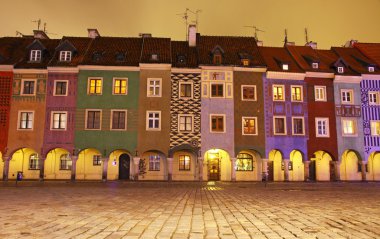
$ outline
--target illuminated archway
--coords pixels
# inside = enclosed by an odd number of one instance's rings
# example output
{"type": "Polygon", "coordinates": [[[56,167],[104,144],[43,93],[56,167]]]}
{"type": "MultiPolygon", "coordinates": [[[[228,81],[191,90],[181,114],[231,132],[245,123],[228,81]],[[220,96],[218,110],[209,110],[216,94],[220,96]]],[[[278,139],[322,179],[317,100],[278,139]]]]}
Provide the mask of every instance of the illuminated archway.
{"type": "Polygon", "coordinates": [[[289,172],[289,180],[292,181],[304,181],[304,169],[303,156],[301,152],[297,150],[293,150],[290,154],[290,160],[291,166],[289,172]]]}
{"type": "Polygon", "coordinates": [[[369,177],[367,177],[367,180],[376,181],[380,181],[380,152],[379,151],[371,153],[368,159],[368,173],[369,177]]]}
{"type": "Polygon", "coordinates": [[[330,168],[330,162],[332,161],[332,157],[327,152],[323,151],[318,151],[314,153],[315,157],[311,158],[311,162],[309,168],[310,172],[309,174],[311,178],[316,180],[317,181],[329,181],[331,180],[330,173],[331,175],[330,168]],[[314,179],[313,177],[314,174],[314,179]]]}
{"type": "Polygon", "coordinates": [[[121,179],[128,180],[133,174],[133,159],[130,155],[130,153],[126,150],[115,150],[110,154],[109,159],[107,165],[107,180],[116,180],[121,179]],[[122,161],[122,165],[120,165],[120,157],[122,161]],[[127,158],[129,160],[125,160],[125,156],[127,156],[127,158]],[[128,172],[124,171],[127,170],[128,172]]]}
{"type": "Polygon", "coordinates": [[[283,160],[283,156],[280,150],[273,150],[269,152],[268,172],[268,179],[271,181],[284,181],[284,175],[283,160]]]}
{"type": "Polygon", "coordinates": [[[72,161],[70,153],[65,149],[61,148],[56,148],[48,152],[45,160],[44,167],[44,178],[47,179],[58,179],[63,180],[67,179],[67,180],[71,179],[71,175],[72,161]]]}
{"type": "Polygon", "coordinates": [[[98,150],[90,148],[91,149],[86,149],[81,151],[78,156],[78,158],[76,164],[76,179],[79,180],[102,180],[103,168],[102,156],[101,154],[98,150]]]}
{"type": "Polygon", "coordinates": [[[4,163],[2,155],[2,152],[0,152],[0,179],[3,179],[4,169],[4,163]]]}
{"type": "Polygon", "coordinates": [[[138,179],[141,180],[167,180],[168,178],[167,160],[165,154],[160,151],[155,150],[151,150],[143,153],[140,160],[139,169],[139,175],[138,179]]]}
{"type": "Polygon", "coordinates": [[[340,179],[344,181],[358,181],[362,180],[362,177],[361,172],[358,171],[358,164],[362,162],[359,158],[359,157],[355,151],[351,150],[347,150],[343,152],[341,161],[340,166],[340,179]]]}
{"type": "Polygon", "coordinates": [[[231,162],[229,154],[224,150],[222,149],[209,149],[204,155],[204,161],[206,164],[203,168],[203,177],[205,180],[212,181],[231,181],[231,162]]]}
{"type": "Polygon", "coordinates": [[[236,158],[236,161],[234,166],[236,171],[236,181],[261,181],[262,179],[262,160],[260,154],[255,151],[251,150],[243,150],[238,153],[238,154],[236,158]]]}
{"type": "Polygon", "coordinates": [[[25,179],[39,179],[40,175],[40,165],[39,156],[35,150],[28,148],[21,148],[13,153],[11,159],[9,163],[9,169],[8,178],[11,179],[16,179],[17,175],[18,172],[22,172],[24,180],[25,179]]]}

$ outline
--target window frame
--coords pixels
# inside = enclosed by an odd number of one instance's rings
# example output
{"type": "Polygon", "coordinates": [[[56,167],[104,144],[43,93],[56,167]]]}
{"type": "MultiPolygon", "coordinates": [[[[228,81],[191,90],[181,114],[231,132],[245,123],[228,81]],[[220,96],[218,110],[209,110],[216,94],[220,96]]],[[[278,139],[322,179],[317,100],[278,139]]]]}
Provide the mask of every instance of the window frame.
{"type": "Polygon", "coordinates": [[[187,154],[183,154],[183,155],[179,155],[178,158],[178,170],[181,171],[191,171],[191,156],[187,154]],[[183,164],[181,164],[181,158],[182,156],[184,157],[183,164]],[[186,157],[188,157],[188,165],[186,165],[186,157]],[[183,166],[183,168],[180,167],[183,166]],[[187,166],[189,167],[186,167],[187,166]]]}
{"type": "Polygon", "coordinates": [[[21,88],[20,95],[23,96],[35,96],[37,91],[37,79],[22,79],[21,82],[21,88]],[[24,93],[24,90],[25,82],[34,82],[33,93],[31,94],[24,93]]]}
{"type": "Polygon", "coordinates": [[[292,117],[292,135],[299,136],[304,136],[305,134],[305,122],[304,117],[292,117]],[[298,134],[297,132],[297,135],[294,131],[295,128],[294,119],[301,119],[302,121],[302,134],[298,134]]]}
{"type": "Polygon", "coordinates": [[[86,116],[85,114],[85,130],[89,130],[98,131],[102,130],[102,109],[86,109],[85,112],[86,116]],[[90,128],[86,127],[88,126],[87,122],[88,124],[88,112],[90,112],[91,111],[100,112],[99,127],[99,129],[95,128],[90,128]]]}
{"type": "Polygon", "coordinates": [[[178,92],[178,98],[181,99],[193,99],[193,82],[187,81],[179,81],[178,92]],[[181,96],[181,86],[184,85],[190,85],[190,94],[189,98],[188,96],[181,96]]]}
{"type": "Polygon", "coordinates": [[[226,93],[225,90],[226,90],[225,83],[217,82],[211,82],[210,85],[210,98],[225,98],[226,93]],[[222,92],[222,96],[213,96],[213,92],[212,87],[214,85],[218,85],[222,86],[223,90],[222,92]]]}
{"type": "Polygon", "coordinates": [[[59,57],[59,61],[62,62],[71,62],[72,58],[72,51],[60,51],[59,57]]]}
{"type": "Polygon", "coordinates": [[[36,50],[31,50],[30,52],[30,56],[29,61],[32,62],[41,62],[42,58],[42,52],[43,51],[39,50],[34,49],[36,50]]]}
{"type": "Polygon", "coordinates": [[[342,136],[345,137],[357,137],[358,135],[358,128],[357,119],[352,117],[343,117],[341,118],[342,136]],[[353,123],[353,133],[345,133],[345,121],[352,121],[353,123]]]}
{"type": "MultiPolygon", "coordinates": [[[[340,89],[340,94],[341,104],[346,105],[350,105],[354,104],[354,90],[352,89],[340,89]],[[350,101],[344,100],[344,93],[345,94],[349,94],[350,98],[350,101]]],[[[348,95],[345,96],[347,98],[348,95]]]]}
{"type": "Polygon", "coordinates": [[[254,166],[254,162],[253,155],[252,155],[248,153],[239,153],[236,157],[236,159],[234,167],[236,172],[250,172],[254,171],[255,167],[254,166]],[[251,161],[251,169],[246,170],[238,169],[237,165],[238,161],[243,160],[245,160],[243,159],[251,161]],[[242,154],[248,155],[251,156],[246,158],[242,157],[240,157],[238,156],[242,154]]]}
{"type": "MultiPolygon", "coordinates": [[[[162,78],[147,78],[147,97],[162,97],[162,78]],[[158,87],[159,87],[158,92],[158,94],[156,94],[150,95],[150,90],[149,92],[150,86],[150,82],[153,81],[157,81],[159,82],[158,87]]],[[[156,89],[156,85],[154,85],[155,90],[156,89]]],[[[156,90],[153,91],[156,93],[156,90]]]]}
{"type": "Polygon", "coordinates": [[[210,129],[210,133],[225,133],[226,131],[226,115],[224,114],[210,114],[209,119],[210,123],[209,124],[210,129]],[[223,130],[219,131],[213,131],[212,126],[212,118],[214,117],[222,117],[223,119],[223,130]]]}
{"type": "Polygon", "coordinates": [[[380,105],[380,92],[378,91],[368,91],[368,104],[371,105],[380,105]],[[371,101],[371,99],[370,95],[374,95],[376,96],[376,100],[375,102],[371,101]]]}
{"type": "Polygon", "coordinates": [[[39,159],[40,159],[37,153],[33,153],[29,156],[28,165],[28,170],[40,170],[40,164],[39,159]],[[34,156],[37,158],[32,160],[35,160],[35,164],[33,164],[31,163],[32,157],[33,156],[34,156]],[[33,165],[35,165],[35,167],[30,167],[33,165]]]}
{"type": "Polygon", "coordinates": [[[312,68],[315,69],[319,69],[319,63],[317,62],[313,62],[312,64],[312,68]]]}
{"type": "Polygon", "coordinates": [[[289,71],[289,64],[287,63],[282,63],[281,68],[281,69],[285,71],[289,71]]]}
{"type": "Polygon", "coordinates": [[[303,86],[301,85],[291,85],[291,102],[303,102],[303,86]],[[300,100],[294,100],[293,97],[293,88],[300,88],[300,100]]]}
{"type": "Polygon", "coordinates": [[[68,96],[68,89],[69,81],[67,80],[54,80],[53,96],[68,96]],[[66,93],[61,95],[60,94],[56,94],[57,84],[58,83],[60,83],[61,81],[62,83],[65,82],[66,84],[66,93]]]}
{"type": "MultiPolygon", "coordinates": [[[[161,111],[152,111],[148,110],[150,111],[146,111],[146,131],[161,131],[162,120],[161,120],[162,118],[161,111]],[[158,113],[159,127],[157,128],[149,128],[149,122],[150,118],[149,117],[149,113],[158,113]]],[[[154,117],[153,121],[155,119],[154,117]]]]}
{"type": "Polygon", "coordinates": [[[314,88],[314,100],[316,101],[323,102],[327,102],[327,91],[326,86],[319,85],[315,85],[314,88]],[[324,95],[323,99],[319,98],[317,98],[317,90],[320,89],[322,90],[324,95]]]}
{"type": "MultiPolygon", "coordinates": [[[[285,101],[285,85],[277,84],[273,84],[272,87],[272,100],[275,101],[285,101]],[[275,87],[282,88],[282,92],[283,90],[282,95],[283,93],[282,99],[275,99],[275,87]]],[[[277,91],[278,93],[278,90],[277,91]]]]}
{"type": "Polygon", "coordinates": [[[257,118],[259,117],[249,116],[242,116],[242,135],[253,136],[257,136],[258,134],[258,122],[257,118]],[[255,133],[245,133],[244,130],[244,125],[245,119],[249,119],[249,120],[253,119],[255,122],[254,129],[255,127],[255,133]]]}
{"type": "Polygon", "coordinates": [[[257,101],[257,86],[255,85],[241,85],[241,100],[244,101],[257,101]],[[245,87],[250,88],[254,88],[254,99],[244,99],[244,89],[245,87]]]}
{"type": "Polygon", "coordinates": [[[149,160],[148,164],[149,162],[148,169],[150,171],[161,171],[161,156],[157,154],[158,155],[149,155],[148,160],[149,160]],[[152,168],[151,165],[154,165],[152,168]],[[158,163],[158,167],[157,169],[157,165],[158,163]],[[158,157],[158,161],[157,159],[158,157]],[[152,159],[152,163],[151,161],[152,159]],[[152,158],[153,157],[155,158],[152,158]]]}
{"type": "Polygon", "coordinates": [[[50,130],[55,131],[65,131],[67,130],[68,118],[68,112],[66,111],[51,111],[50,126],[50,130]],[[53,128],[54,124],[54,114],[64,114],[66,115],[66,119],[65,126],[64,128],[53,128]]]}
{"type": "Polygon", "coordinates": [[[378,137],[380,136],[380,120],[370,120],[371,136],[378,137]],[[377,133],[375,134],[374,135],[373,129],[376,129],[377,127],[379,131],[378,135],[377,133]],[[378,124],[378,126],[374,128],[373,125],[375,125],[378,124]]]}
{"type": "Polygon", "coordinates": [[[337,68],[337,72],[341,74],[345,73],[344,72],[344,67],[342,66],[338,66],[337,68]]]}
{"type": "Polygon", "coordinates": [[[72,167],[72,160],[70,156],[69,155],[69,154],[61,154],[59,161],[60,162],[59,165],[59,170],[67,171],[71,171],[72,167]],[[66,166],[70,166],[69,167],[63,168],[62,165],[62,161],[66,161],[66,166]],[[65,160],[61,160],[64,159],[61,157],[65,156],[66,155],[65,160]],[[71,166],[70,164],[67,164],[67,162],[71,162],[71,166]]]}
{"type": "Polygon", "coordinates": [[[93,160],[93,165],[91,166],[101,166],[102,164],[102,158],[100,154],[95,154],[94,153],[93,158],[92,162],[93,160]]]}
{"type": "Polygon", "coordinates": [[[111,109],[110,114],[110,131],[126,131],[127,129],[127,122],[128,114],[127,110],[119,109],[111,109]],[[113,119],[114,115],[112,114],[115,112],[124,112],[125,114],[124,124],[124,128],[120,129],[114,129],[113,126],[113,119]]]}
{"type": "MultiPolygon", "coordinates": [[[[183,133],[190,133],[194,132],[194,115],[190,114],[178,114],[178,119],[177,117],[178,123],[178,132],[183,133]],[[183,117],[191,117],[191,130],[180,130],[180,118],[183,117]]],[[[186,123],[185,124],[186,126],[186,123]]]]}
{"type": "Polygon", "coordinates": [[[316,137],[321,138],[329,138],[330,136],[329,119],[328,117],[316,117],[315,120],[315,125],[316,137]],[[326,130],[326,134],[319,134],[318,129],[318,123],[319,121],[326,122],[326,126],[325,124],[326,129],[324,130],[326,130]]]}
{"type": "Polygon", "coordinates": [[[119,96],[128,95],[128,87],[129,89],[128,85],[129,87],[128,82],[128,78],[122,77],[113,77],[112,93],[112,95],[119,96]],[[115,85],[117,84],[115,84],[117,80],[126,81],[126,89],[125,91],[127,92],[123,93],[115,93],[115,85]]]}
{"type": "Polygon", "coordinates": [[[273,135],[277,135],[281,136],[282,135],[287,135],[287,125],[286,116],[273,116],[273,135]],[[284,121],[284,133],[276,133],[276,127],[275,120],[278,119],[283,119],[284,121]]]}
{"type": "Polygon", "coordinates": [[[375,67],[371,66],[368,66],[368,72],[374,73],[373,72],[375,71],[375,67]]]}
{"type": "Polygon", "coordinates": [[[97,95],[102,95],[103,91],[103,78],[101,77],[88,77],[87,94],[88,95],[92,96],[97,95]],[[96,89],[97,87],[95,83],[95,93],[92,93],[90,92],[91,88],[91,80],[100,80],[101,82],[100,93],[96,93],[96,89]]]}
{"type": "Polygon", "coordinates": [[[17,129],[18,130],[20,130],[25,131],[23,130],[29,131],[33,131],[34,127],[34,119],[35,111],[29,110],[19,110],[18,112],[17,129]],[[31,126],[30,128],[23,128],[19,127],[21,126],[21,119],[22,113],[32,113],[31,126]]]}

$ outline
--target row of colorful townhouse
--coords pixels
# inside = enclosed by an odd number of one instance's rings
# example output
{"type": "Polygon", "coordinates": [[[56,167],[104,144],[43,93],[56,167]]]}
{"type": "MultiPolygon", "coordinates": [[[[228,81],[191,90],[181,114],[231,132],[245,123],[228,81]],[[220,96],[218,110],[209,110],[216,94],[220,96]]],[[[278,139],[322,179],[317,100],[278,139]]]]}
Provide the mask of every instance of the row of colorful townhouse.
{"type": "Polygon", "coordinates": [[[355,43],[347,47],[333,47],[329,50],[318,50],[313,42],[301,47],[286,43],[283,47],[259,47],[254,37],[204,36],[196,32],[196,26],[189,26],[189,41],[173,41],[169,38],[158,38],[147,35],[138,38],[116,37],[102,37],[96,29],[89,29],[87,37],[64,37],[60,39],[49,39],[43,31],[35,31],[34,36],[17,38],[13,37],[0,37],[0,170],[3,174],[3,180],[15,179],[20,172],[27,179],[88,180],[185,180],[260,181],[264,178],[273,181],[380,180],[380,44],[355,43]]]}

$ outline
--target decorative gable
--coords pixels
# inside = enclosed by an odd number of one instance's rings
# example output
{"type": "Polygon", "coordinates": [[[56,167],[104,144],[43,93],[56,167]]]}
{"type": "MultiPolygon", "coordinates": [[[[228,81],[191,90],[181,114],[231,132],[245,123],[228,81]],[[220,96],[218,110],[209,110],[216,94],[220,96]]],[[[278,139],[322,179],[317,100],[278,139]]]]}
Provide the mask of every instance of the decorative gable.
{"type": "Polygon", "coordinates": [[[216,45],[212,51],[211,50],[212,62],[213,64],[218,65],[222,64],[223,60],[223,56],[225,52],[224,51],[218,44],[217,47],[216,45]]]}
{"type": "Polygon", "coordinates": [[[333,68],[335,68],[336,72],[340,73],[344,73],[345,72],[345,68],[349,67],[348,66],[348,65],[344,60],[343,58],[339,58],[333,65],[333,68]]]}
{"type": "Polygon", "coordinates": [[[243,53],[238,53],[238,55],[241,61],[241,64],[244,66],[249,66],[252,59],[252,56],[249,54],[245,52],[241,52],[243,53]]]}
{"type": "Polygon", "coordinates": [[[45,46],[37,39],[36,38],[30,45],[26,47],[28,54],[29,62],[41,62],[43,59],[44,54],[46,50],[45,46]]]}

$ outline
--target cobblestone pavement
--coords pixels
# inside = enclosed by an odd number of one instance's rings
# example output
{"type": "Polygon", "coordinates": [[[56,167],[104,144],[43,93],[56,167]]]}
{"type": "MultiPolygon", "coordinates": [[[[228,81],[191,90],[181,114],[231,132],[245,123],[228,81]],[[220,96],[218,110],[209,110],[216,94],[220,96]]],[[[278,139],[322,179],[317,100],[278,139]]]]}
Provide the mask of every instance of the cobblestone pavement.
{"type": "Polygon", "coordinates": [[[203,183],[134,182],[78,182],[74,183],[58,182],[23,182],[16,187],[14,182],[0,182],[0,238],[240,238],[380,238],[380,183],[270,183],[265,187],[263,183],[216,183],[215,185],[203,183]]]}

